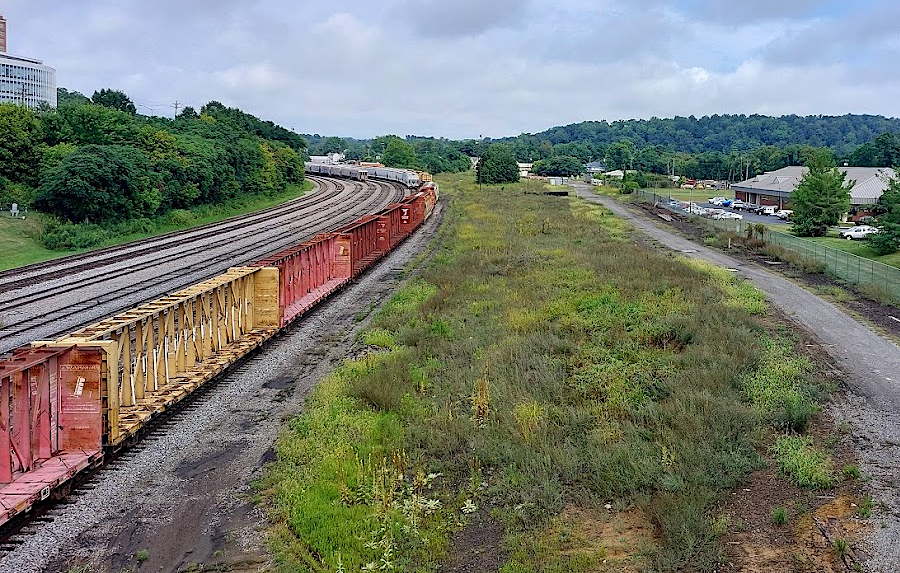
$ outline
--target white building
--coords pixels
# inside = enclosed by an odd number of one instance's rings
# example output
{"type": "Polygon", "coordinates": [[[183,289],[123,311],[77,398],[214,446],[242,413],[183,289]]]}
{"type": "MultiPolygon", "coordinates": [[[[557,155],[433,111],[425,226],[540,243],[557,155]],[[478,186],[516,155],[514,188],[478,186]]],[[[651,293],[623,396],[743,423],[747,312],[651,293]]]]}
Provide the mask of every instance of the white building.
{"type": "Polygon", "coordinates": [[[0,15],[0,103],[10,102],[23,104],[32,109],[36,108],[44,102],[52,107],[57,107],[57,86],[55,69],[44,65],[40,60],[13,55],[6,53],[6,21],[0,15]]]}

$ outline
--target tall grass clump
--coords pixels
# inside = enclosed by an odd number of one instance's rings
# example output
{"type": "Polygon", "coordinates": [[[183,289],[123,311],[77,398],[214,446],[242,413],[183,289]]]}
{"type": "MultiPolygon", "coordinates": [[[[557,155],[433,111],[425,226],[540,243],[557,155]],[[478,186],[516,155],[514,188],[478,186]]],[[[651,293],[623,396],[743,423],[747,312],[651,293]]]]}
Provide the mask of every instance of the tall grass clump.
{"type": "MultiPolygon", "coordinates": [[[[279,459],[266,482],[276,517],[283,524],[280,554],[286,563],[334,563],[331,557],[341,553],[344,564],[372,563],[385,544],[369,547],[394,527],[411,527],[400,517],[386,525],[383,507],[407,507],[419,498],[441,505],[417,526],[418,543],[403,545],[392,536],[392,564],[402,563],[405,571],[430,570],[452,533],[473,511],[488,514],[505,528],[506,571],[589,570],[596,559],[566,560],[566,544],[543,544],[554,556],[538,555],[534,549],[567,505],[591,509],[612,501],[618,507],[637,507],[655,536],[639,568],[663,571],[710,570],[721,560],[722,523],[714,517],[721,499],[761,462],[756,450],[766,428],[791,399],[792,386],[808,374],[786,373],[779,391],[750,389],[768,359],[766,340],[780,341],[782,336],[756,317],[766,312],[762,295],[726,271],[667,255],[634,242],[629,226],[606,210],[571,198],[549,197],[534,192],[534,182],[479,189],[459,176],[445,176],[441,188],[450,201],[443,239],[429,264],[379,311],[362,341],[385,350],[341,368],[279,442],[279,459]],[[416,499],[414,485],[397,486],[394,506],[360,488],[361,483],[377,482],[378,460],[388,460],[395,476],[434,475],[433,488],[416,499]],[[366,542],[337,542],[352,529],[366,542]],[[331,525],[339,516],[350,524],[331,525]]],[[[793,358],[789,343],[776,342],[782,358],[793,358]]]]}
{"type": "Polygon", "coordinates": [[[807,358],[796,354],[793,350],[790,341],[785,338],[764,337],[761,342],[763,346],[760,356],[760,364],[755,370],[741,377],[740,382],[751,405],[776,428],[785,431],[802,433],[806,430],[811,418],[818,410],[818,403],[824,392],[823,387],[817,383],[813,375],[813,363],[807,358]]]}
{"type": "Polygon", "coordinates": [[[811,437],[792,435],[786,435],[777,439],[772,449],[780,470],[784,474],[800,487],[815,489],[829,488],[834,485],[835,477],[831,459],[826,453],[814,446],[811,437]]]}

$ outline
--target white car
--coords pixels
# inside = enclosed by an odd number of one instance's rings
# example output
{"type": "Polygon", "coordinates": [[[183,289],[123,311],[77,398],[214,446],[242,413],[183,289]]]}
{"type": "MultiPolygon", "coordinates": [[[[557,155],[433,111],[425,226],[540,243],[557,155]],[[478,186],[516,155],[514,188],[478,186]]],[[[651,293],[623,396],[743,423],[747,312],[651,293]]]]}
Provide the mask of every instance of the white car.
{"type": "Polygon", "coordinates": [[[786,220],[793,214],[793,210],[792,210],[783,209],[776,212],[775,215],[780,219],[786,220]]]}
{"type": "Polygon", "coordinates": [[[727,212],[722,213],[721,219],[728,219],[741,220],[744,218],[743,215],[737,213],[731,212],[727,212]]]}
{"type": "Polygon", "coordinates": [[[877,228],[867,225],[859,225],[851,228],[842,230],[839,234],[840,237],[848,240],[859,239],[865,239],[870,235],[878,232],[877,228]]]}

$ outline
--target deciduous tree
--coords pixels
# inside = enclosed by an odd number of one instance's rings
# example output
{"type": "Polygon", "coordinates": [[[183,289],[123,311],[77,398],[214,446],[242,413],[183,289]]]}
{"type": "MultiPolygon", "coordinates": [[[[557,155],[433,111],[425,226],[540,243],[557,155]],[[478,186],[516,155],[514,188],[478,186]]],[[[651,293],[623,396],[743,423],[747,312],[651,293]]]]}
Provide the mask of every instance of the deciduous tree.
{"type": "Polygon", "coordinates": [[[76,223],[84,222],[105,223],[152,215],[160,204],[159,177],[152,171],[149,160],[143,152],[131,147],[111,145],[86,145],[68,156],[58,165],[45,173],[36,203],[39,209],[76,223]]]}
{"type": "Polygon", "coordinates": [[[476,182],[489,184],[516,182],[519,180],[519,172],[517,162],[511,151],[507,146],[500,144],[496,144],[490,146],[484,153],[478,163],[476,170],[476,182]]]}
{"type": "Polygon", "coordinates": [[[36,182],[40,163],[41,155],[39,147],[43,134],[41,125],[33,112],[25,107],[10,103],[0,104],[0,177],[6,177],[12,181],[30,183],[36,182]]]}
{"type": "Polygon", "coordinates": [[[879,255],[885,255],[895,253],[900,247],[900,179],[895,178],[890,181],[889,187],[883,194],[879,200],[879,206],[884,212],[878,216],[878,222],[879,232],[868,237],[868,242],[879,255]]]}
{"type": "Polygon", "coordinates": [[[131,99],[123,92],[119,90],[103,89],[99,91],[95,91],[91,98],[92,103],[134,115],[137,111],[135,106],[131,99]]]}

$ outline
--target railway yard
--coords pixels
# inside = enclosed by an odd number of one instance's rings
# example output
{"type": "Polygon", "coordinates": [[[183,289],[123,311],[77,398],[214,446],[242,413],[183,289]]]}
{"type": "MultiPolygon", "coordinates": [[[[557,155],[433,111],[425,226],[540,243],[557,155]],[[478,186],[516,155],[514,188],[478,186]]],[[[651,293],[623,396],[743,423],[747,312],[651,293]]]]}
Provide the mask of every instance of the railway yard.
{"type": "MultiPolygon", "coordinates": [[[[314,175],[315,191],[281,206],[208,226],[0,274],[4,328],[0,333],[0,448],[11,452],[0,460],[0,573],[41,573],[55,571],[260,571],[272,567],[272,515],[259,503],[270,463],[283,458],[283,432],[319,383],[360,350],[360,333],[379,321],[372,312],[408,282],[410,261],[426,252],[445,215],[434,183],[375,180],[350,173],[339,179],[314,175]]],[[[891,422],[881,434],[865,429],[868,415],[891,416],[883,407],[897,400],[868,378],[889,376],[879,369],[857,378],[869,366],[831,335],[838,322],[845,331],[853,326],[826,305],[807,314],[787,313],[823,340],[821,352],[832,357],[850,381],[847,392],[827,406],[823,424],[844,424],[840,458],[854,463],[854,450],[882,504],[882,527],[868,544],[860,540],[858,517],[827,518],[834,531],[851,531],[852,560],[867,560],[875,572],[895,557],[896,524],[887,514],[894,511],[891,422]],[[868,450],[860,439],[883,445],[868,450]]],[[[726,527],[727,559],[764,566],[787,563],[789,550],[809,561],[810,568],[832,563],[830,547],[799,532],[785,551],[785,532],[744,536],[748,512],[726,527]],[[780,548],[757,558],[754,549],[769,544],[780,548]]],[[[576,184],[579,200],[570,206],[601,202],[616,216],[675,249],[735,270],[778,298],[803,297],[802,308],[825,304],[801,289],[669,235],[608,200],[598,199],[576,184]]],[[[817,508],[833,497],[850,510],[863,500],[859,482],[822,495],[792,489],[772,470],[756,470],[741,495],[757,505],[765,495],[794,496],[817,508]]],[[[643,551],[666,537],[657,531],[654,541],[642,540],[647,524],[628,525],[625,535],[633,545],[614,554],[610,567],[631,563],[640,568],[643,551]]],[[[475,553],[491,553],[475,570],[486,571],[509,556],[487,516],[472,529],[490,538],[475,553]]],[[[876,337],[864,343],[886,357],[893,349],[859,324],[857,338],[876,337]]],[[[569,242],[568,230],[547,218],[540,233],[569,242]]],[[[629,241],[619,223],[602,215],[612,241],[629,241]]],[[[472,397],[442,407],[459,409],[448,419],[465,419],[472,397]]],[[[497,219],[477,202],[468,207],[481,222],[497,219]]],[[[572,222],[565,207],[537,202],[548,212],[572,222]]],[[[490,261],[495,274],[511,275],[511,261],[490,261]]],[[[513,232],[528,234],[534,218],[518,218],[513,232]]],[[[451,571],[470,558],[450,551],[451,571]]],[[[447,325],[418,337],[453,333],[447,325]]],[[[640,521],[643,514],[633,508],[621,515],[640,521]]],[[[481,245],[461,251],[481,258],[481,245]]],[[[597,560],[590,547],[582,557],[590,564],[597,560]]],[[[763,531],[768,527],[768,507],[761,516],[763,531]]],[[[548,445],[527,440],[529,451],[548,445]]],[[[530,297],[536,283],[524,279],[530,297]]]]}
{"type": "Polygon", "coordinates": [[[0,355],[22,345],[83,326],[102,318],[219,274],[232,267],[254,260],[375,211],[403,197],[406,188],[388,182],[375,180],[364,182],[311,177],[318,184],[315,191],[286,204],[247,216],[120,247],[101,250],[0,273],[0,317],[4,326],[0,329],[0,355]]]}
{"type": "Polygon", "coordinates": [[[264,463],[272,458],[272,445],[285,418],[295,412],[316,382],[345,357],[355,335],[368,322],[361,319],[401,284],[401,272],[407,262],[420,253],[439,225],[442,212],[440,205],[422,230],[348,287],[339,298],[322,304],[316,311],[272,341],[259,356],[251,359],[162,423],[139,444],[116,457],[72,496],[51,508],[47,520],[33,522],[13,539],[15,549],[0,560],[0,571],[33,572],[65,570],[73,563],[89,563],[98,555],[105,555],[103,564],[112,572],[134,566],[134,555],[149,548],[145,570],[177,571],[196,563],[218,564],[230,571],[254,570],[266,560],[262,531],[266,523],[265,515],[254,506],[248,484],[259,477],[264,463]]]}
{"type": "MultiPolygon", "coordinates": [[[[162,435],[164,441],[190,435],[190,441],[160,452],[169,463],[181,459],[172,476],[201,478],[202,489],[212,487],[203,465],[208,456],[194,449],[214,443],[232,452],[209,457],[256,456],[255,462],[238,465],[251,472],[266,458],[249,446],[248,437],[265,418],[257,445],[271,444],[282,417],[274,414],[296,402],[286,399],[286,391],[300,399],[309,388],[294,364],[290,381],[286,374],[244,376],[262,363],[268,371],[274,362],[253,352],[262,345],[277,353],[281,348],[307,344],[305,353],[329,358],[308,363],[324,368],[338,358],[340,349],[320,353],[333,337],[347,336],[361,311],[373,308],[391,285],[391,269],[379,264],[376,280],[360,274],[397,249],[426,220],[433,229],[437,194],[434,184],[418,187],[418,177],[397,183],[397,174],[384,180],[354,180],[311,177],[317,187],[312,193],[274,208],[186,231],[18,269],[0,275],[3,321],[0,333],[0,429],[0,444],[9,455],[0,457],[0,525],[2,537],[0,571],[41,571],[55,555],[56,543],[41,537],[60,523],[63,531],[78,532],[84,518],[53,520],[53,515],[79,503],[66,494],[90,495],[93,479],[108,493],[103,501],[89,503],[88,515],[101,518],[99,509],[115,499],[134,499],[116,475],[148,484],[146,472],[160,462],[141,460],[162,435]],[[334,310],[324,310],[295,330],[293,323],[343,287],[351,291],[334,310]],[[210,382],[220,383],[226,390],[212,398],[206,393],[210,382]],[[246,408],[247,392],[256,391],[254,405],[246,408]],[[188,426],[171,434],[168,427],[188,426]],[[149,433],[150,442],[137,442],[149,433]]],[[[413,241],[391,256],[410,258],[418,249],[413,241]]],[[[181,497],[163,493],[164,499],[178,504],[192,497],[193,486],[181,497]]],[[[176,560],[184,553],[173,547],[159,555],[176,560]]],[[[173,534],[173,544],[191,538],[173,534]]],[[[243,485],[252,476],[239,471],[243,485]]],[[[51,537],[61,542],[59,529],[51,537]]]]}

